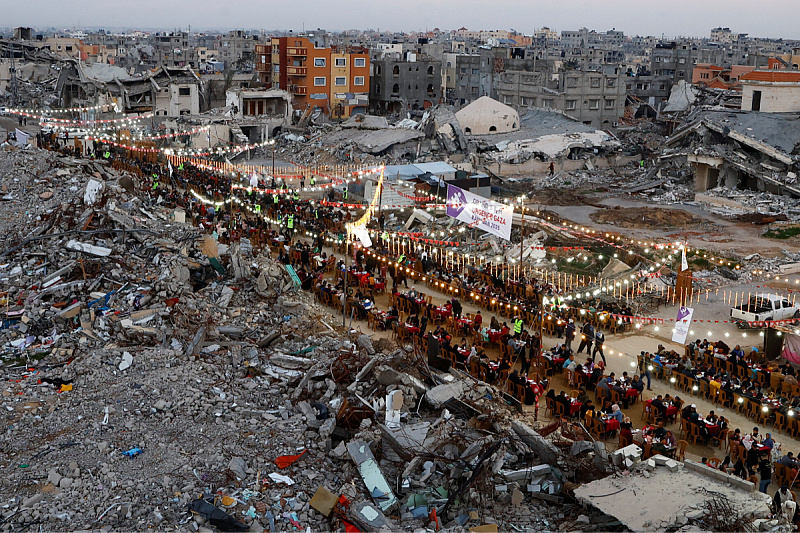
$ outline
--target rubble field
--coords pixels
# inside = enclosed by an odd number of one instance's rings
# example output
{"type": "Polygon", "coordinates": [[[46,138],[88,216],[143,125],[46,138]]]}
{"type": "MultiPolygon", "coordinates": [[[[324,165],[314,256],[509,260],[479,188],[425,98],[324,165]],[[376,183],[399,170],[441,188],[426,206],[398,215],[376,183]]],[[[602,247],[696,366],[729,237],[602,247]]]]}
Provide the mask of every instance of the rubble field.
{"type": "Polygon", "coordinates": [[[254,250],[246,239],[227,247],[180,221],[180,210],[137,190],[136,179],[104,163],[78,160],[34,149],[2,148],[0,154],[8,236],[0,251],[3,315],[0,331],[4,431],[0,437],[0,531],[120,530],[239,531],[341,530],[348,523],[365,531],[439,529],[465,531],[474,527],[496,530],[619,529],[618,520],[578,505],[569,492],[576,482],[604,477],[609,466],[602,444],[570,453],[571,443],[585,438],[580,431],[557,432],[547,439],[536,432],[538,425],[503,393],[460,372],[434,373],[412,347],[337,328],[336,320],[307,293],[296,289],[287,270],[265,251],[254,250]],[[19,166],[39,169],[26,175],[19,166]]]}
{"type": "Polygon", "coordinates": [[[708,224],[707,221],[684,210],[678,209],[660,209],[647,207],[637,208],[616,208],[606,209],[593,213],[589,216],[597,222],[614,225],[625,228],[662,228],[695,226],[699,224],[708,224]]]}

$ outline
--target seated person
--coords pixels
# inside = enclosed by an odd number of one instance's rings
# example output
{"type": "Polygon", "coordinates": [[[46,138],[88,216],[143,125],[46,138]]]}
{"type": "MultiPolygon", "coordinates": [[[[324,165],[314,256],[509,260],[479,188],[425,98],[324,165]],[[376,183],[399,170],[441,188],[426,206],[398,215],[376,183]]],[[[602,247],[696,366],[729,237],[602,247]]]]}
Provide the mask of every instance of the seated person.
{"type": "Polygon", "coordinates": [[[652,448],[653,453],[663,455],[669,455],[670,451],[667,446],[663,440],[658,440],[653,443],[652,448]]]}
{"type": "Polygon", "coordinates": [[[620,433],[623,438],[629,442],[633,442],[632,427],[632,423],[630,417],[624,417],[624,418],[620,425],[620,433]]]}
{"type": "Polygon", "coordinates": [[[591,399],[589,399],[580,407],[580,415],[581,419],[585,419],[587,414],[591,412],[591,416],[594,416],[595,407],[591,399]]]}
{"type": "Polygon", "coordinates": [[[576,399],[579,403],[584,404],[588,401],[589,397],[584,388],[582,386],[579,390],[579,393],[576,399]]]}
{"type": "Polygon", "coordinates": [[[611,414],[611,418],[615,419],[619,422],[623,422],[624,416],[618,404],[612,404],[611,409],[612,410],[611,414]]]}

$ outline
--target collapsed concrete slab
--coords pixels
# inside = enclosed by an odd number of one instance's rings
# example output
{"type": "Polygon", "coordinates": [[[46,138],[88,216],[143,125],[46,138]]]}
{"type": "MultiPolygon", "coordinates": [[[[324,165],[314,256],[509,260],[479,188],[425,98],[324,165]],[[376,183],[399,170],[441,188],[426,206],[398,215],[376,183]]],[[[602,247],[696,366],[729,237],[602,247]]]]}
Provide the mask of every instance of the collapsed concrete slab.
{"type": "Polygon", "coordinates": [[[464,393],[464,381],[455,381],[450,383],[440,385],[433,388],[426,392],[425,395],[426,400],[434,407],[440,407],[450,400],[461,397],[464,393]]]}
{"type": "Polygon", "coordinates": [[[770,514],[770,497],[727,479],[723,480],[699,473],[695,463],[687,462],[686,468],[679,468],[677,462],[668,460],[664,466],[656,466],[660,461],[652,459],[651,468],[644,472],[645,465],[636,469],[630,476],[610,476],[578,487],[574,492],[579,502],[590,505],[603,512],[616,518],[631,530],[638,531],[662,530],[685,525],[699,514],[694,511],[705,509],[706,503],[716,497],[726,499],[739,515],[758,519],[767,518],[770,514]]]}

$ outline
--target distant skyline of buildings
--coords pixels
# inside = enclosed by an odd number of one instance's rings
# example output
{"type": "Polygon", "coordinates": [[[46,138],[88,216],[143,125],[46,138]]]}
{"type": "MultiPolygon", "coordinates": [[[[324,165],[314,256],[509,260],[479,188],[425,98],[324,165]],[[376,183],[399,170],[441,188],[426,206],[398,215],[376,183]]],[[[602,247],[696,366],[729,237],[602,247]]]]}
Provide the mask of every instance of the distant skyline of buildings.
{"type": "MultiPolygon", "coordinates": [[[[48,26],[29,26],[36,33],[56,33],[64,36],[79,37],[82,32],[95,33],[101,31],[118,34],[134,34],[138,32],[145,34],[180,32],[186,32],[194,34],[222,34],[231,31],[240,31],[270,35],[306,35],[321,32],[337,34],[373,34],[420,35],[433,33],[456,34],[465,29],[471,34],[483,33],[485,34],[508,33],[519,35],[532,36],[543,31],[558,35],[579,31],[572,28],[560,29],[554,26],[543,25],[535,27],[530,31],[522,31],[512,28],[468,28],[464,27],[445,29],[437,27],[413,30],[394,30],[377,28],[348,28],[342,29],[320,28],[277,28],[233,26],[197,27],[191,25],[168,27],[90,25],[48,26]]],[[[779,41],[784,40],[800,40],[800,36],[793,38],[781,36],[766,36],[734,31],[731,27],[718,26],[707,30],[703,35],[678,34],[672,35],[664,33],[659,34],[635,33],[629,34],[615,27],[606,29],[590,28],[580,25],[581,30],[598,33],[617,32],[629,38],[650,37],[665,40],[692,39],[706,39],[730,42],[739,36],[748,38],[779,41]],[[727,35],[728,39],[715,39],[727,35]]],[[[0,26],[0,34],[10,36],[18,25],[0,26]]]]}

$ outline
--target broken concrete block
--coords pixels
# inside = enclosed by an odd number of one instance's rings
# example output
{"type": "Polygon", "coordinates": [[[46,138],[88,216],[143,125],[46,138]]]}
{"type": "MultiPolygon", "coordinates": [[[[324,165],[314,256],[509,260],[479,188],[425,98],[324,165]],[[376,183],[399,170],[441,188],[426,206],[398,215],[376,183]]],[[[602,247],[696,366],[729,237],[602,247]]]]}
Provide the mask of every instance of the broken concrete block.
{"type": "Polygon", "coordinates": [[[110,255],[112,251],[110,248],[102,247],[78,241],[74,239],[67,242],[65,248],[71,250],[85,253],[100,257],[106,257],[110,255]]]}
{"type": "Polygon", "coordinates": [[[549,475],[552,471],[551,465],[539,465],[524,469],[515,471],[501,471],[500,475],[508,481],[522,481],[531,479],[537,477],[549,475]]]}
{"type": "Polygon", "coordinates": [[[439,408],[448,401],[452,399],[461,397],[464,393],[464,383],[461,381],[457,381],[441,385],[440,385],[433,388],[426,392],[425,397],[428,402],[434,407],[439,408]]]}
{"type": "Polygon", "coordinates": [[[580,454],[593,448],[593,444],[589,441],[575,441],[572,445],[570,451],[571,455],[576,456],[580,454]]]}
{"type": "Polygon", "coordinates": [[[422,422],[415,424],[408,424],[395,428],[391,428],[386,425],[379,425],[388,442],[397,453],[404,454],[415,454],[424,453],[426,449],[425,442],[431,427],[431,422],[422,422]]]}
{"type": "Polygon", "coordinates": [[[679,463],[676,461],[672,460],[668,460],[665,464],[666,468],[672,472],[673,472],[677,471],[679,467],[679,463]]]}
{"type": "Polygon", "coordinates": [[[64,309],[58,313],[59,318],[69,319],[74,317],[78,315],[81,311],[83,305],[80,301],[64,309]]]}
{"type": "Polygon", "coordinates": [[[528,425],[515,419],[512,423],[512,428],[525,443],[530,446],[543,462],[550,464],[557,464],[559,456],[561,452],[554,444],[540,435],[528,425]]]}
{"type": "Polygon", "coordinates": [[[670,460],[669,458],[659,454],[658,454],[650,458],[659,466],[664,466],[670,460]]]}
{"type": "Polygon", "coordinates": [[[612,453],[611,458],[614,464],[618,467],[623,467],[626,461],[636,462],[640,461],[642,450],[637,445],[633,444],[617,450],[612,453]]]}
{"type": "Polygon", "coordinates": [[[512,493],[511,497],[511,501],[512,505],[517,506],[521,505],[524,499],[524,496],[522,492],[517,489],[515,489],[512,493]]]}
{"type": "MultiPolygon", "coordinates": [[[[398,501],[391,488],[386,480],[369,447],[365,441],[351,441],[347,446],[347,450],[354,462],[357,466],[367,488],[381,510],[385,511],[395,506],[398,501]]],[[[379,518],[375,515],[374,519],[379,518]]],[[[371,514],[373,511],[367,511],[371,514]]]]}
{"type": "Polygon", "coordinates": [[[319,429],[322,425],[323,421],[317,419],[317,414],[313,407],[307,402],[303,401],[298,402],[296,406],[301,413],[306,419],[307,426],[315,429],[319,429]]]}
{"type": "Polygon", "coordinates": [[[646,464],[646,468],[650,470],[654,470],[657,468],[657,464],[655,460],[651,458],[647,460],[646,464]]]}

